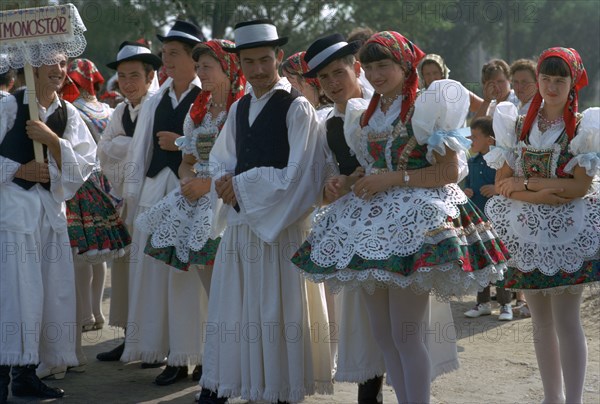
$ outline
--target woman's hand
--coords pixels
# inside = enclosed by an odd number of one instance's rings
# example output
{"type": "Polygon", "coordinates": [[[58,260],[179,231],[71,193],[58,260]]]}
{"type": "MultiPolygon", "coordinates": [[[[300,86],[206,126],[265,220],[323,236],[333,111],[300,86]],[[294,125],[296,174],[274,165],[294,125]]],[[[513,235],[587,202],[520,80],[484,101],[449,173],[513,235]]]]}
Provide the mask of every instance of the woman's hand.
{"type": "Polygon", "coordinates": [[[364,200],[368,200],[377,193],[385,191],[392,187],[394,185],[392,176],[395,172],[387,172],[389,173],[384,173],[366,176],[359,179],[355,184],[353,190],[356,195],[364,200]]]}
{"type": "Polygon", "coordinates": [[[571,202],[574,198],[567,198],[558,196],[559,193],[564,192],[564,188],[547,188],[542,190],[534,192],[534,197],[535,203],[541,204],[554,205],[558,205],[567,203],[571,202]]]}
{"type": "Polygon", "coordinates": [[[207,193],[210,189],[210,180],[202,178],[184,178],[180,181],[181,185],[181,192],[184,197],[191,202],[194,202],[207,193]]]}
{"type": "Polygon", "coordinates": [[[522,191],[526,191],[524,183],[524,178],[520,177],[509,177],[497,181],[496,186],[496,190],[499,194],[509,198],[513,192],[522,191]]]}

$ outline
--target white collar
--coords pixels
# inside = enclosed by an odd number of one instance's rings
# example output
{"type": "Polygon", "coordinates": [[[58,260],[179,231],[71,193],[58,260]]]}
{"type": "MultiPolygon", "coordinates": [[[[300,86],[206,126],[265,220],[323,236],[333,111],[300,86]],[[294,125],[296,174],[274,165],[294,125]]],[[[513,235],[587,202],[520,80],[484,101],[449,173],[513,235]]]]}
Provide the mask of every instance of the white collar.
{"type": "Polygon", "coordinates": [[[281,77],[273,86],[269,91],[264,94],[259,98],[256,97],[252,87],[249,92],[251,95],[253,101],[257,101],[262,100],[268,98],[277,90],[282,89],[288,92],[292,91],[291,90],[291,85],[289,81],[285,77],[281,77]]]}

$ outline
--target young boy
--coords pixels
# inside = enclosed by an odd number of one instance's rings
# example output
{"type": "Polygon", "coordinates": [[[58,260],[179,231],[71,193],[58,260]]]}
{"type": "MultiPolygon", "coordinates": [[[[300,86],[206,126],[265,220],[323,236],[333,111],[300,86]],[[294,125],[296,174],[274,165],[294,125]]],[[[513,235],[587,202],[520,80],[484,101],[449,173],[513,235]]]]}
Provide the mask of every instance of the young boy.
{"type": "MultiPolygon", "coordinates": [[[[488,166],[483,157],[490,150],[490,146],[495,145],[495,139],[492,124],[492,116],[485,116],[474,120],[471,125],[471,137],[472,145],[471,150],[477,154],[470,158],[468,162],[469,166],[469,174],[466,179],[464,192],[480,210],[483,218],[485,217],[484,208],[488,199],[497,193],[494,184],[496,171],[488,166]]],[[[464,313],[466,317],[475,318],[484,315],[491,315],[490,286],[487,286],[482,292],[478,293],[476,306],[472,309],[464,313]]],[[[505,289],[497,287],[497,302],[501,305],[500,312],[498,319],[502,321],[507,321],[512,320],[513,316],[511,302],[511,292],[505,289]]]]}
{"type": "MultiPolygon", "coordinates": [[[[125,158],[138,121],[138,116],[144,102],[158,90],[158,83],[155,79],[155,72],[163,64],[158,56],[152,54],[149,48],[139,43],[126,41],[121,44],[115,61],[106,66],[117,71],[118,87],[126,99],[116,107],[109,123],[104,132],[98,145],[98,157],[104,172],[109,179],[113,187],[112,191],[118,196],[122,195],[124,178],[127,168],[125,158]]],[[[114,259],[111,265],[111,296],[109,325],[117,327],[125,328],[128,316],[129,280],[129,265],[130,257],[128,253],[123,257],[114,259]]],[[[124,349],[124,342],[111,351],[98,353],[97,359],[103,361],[119,361],[124,349]]],[[[127,208],[123,207],[120,213],[125,222],[127,214],[127,208]]]]}

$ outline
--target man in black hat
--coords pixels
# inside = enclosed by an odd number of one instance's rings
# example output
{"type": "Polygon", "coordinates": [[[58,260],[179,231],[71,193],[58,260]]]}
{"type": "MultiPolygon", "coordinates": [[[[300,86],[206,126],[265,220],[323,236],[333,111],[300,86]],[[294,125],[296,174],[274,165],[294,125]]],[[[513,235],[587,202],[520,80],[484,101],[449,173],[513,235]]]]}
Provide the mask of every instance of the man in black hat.
{"type": "MultiPolygon", "coordinates": [[[[120,45],[116,60],[106,66],[117,71],[117,78],[120,91],[125,96],[125,100],[117,105],[98,145],[97,155],[104,173],[109,179],[112,186],[112,192],[119,196],[122,195],[124,173],[127,169],[125,162],[125,157],[136,127],[138,115],[145,100],[158,90],[158,82],[155,78],[156,72],[163,63],[159,57],[151,53],[149,48],[138,42],[125,41],[120,45]]],[[[111,265],[111,292],[109,325],[125,328],[127,321],[128,306],[129,264],[130,258],[128,254],[123,257],[115,258],[111,265]]],[[[99,353],[96,358],[103,361],[118,361],[123,353],[124,342],[111,351],[99,353]]],[[[128,209],[122,208],[120,213],[121,217],[125,220],[128,209]]]]}
{"type": "Polygon", "coordinates": [[[0,317],[2,324],[0,343],[0,403],[6,403],[12,365],[12,382],[11,389],[13,396],[26,396],[42,398],[61,398],[64,394],[64,390],[44,384],[35,373],[40,360],[50,367],[76,366],[78,362],[75,352],[74,328],[76,323],[74,270],[68,234],[65,201],[71,199],[95,166],[96,145],[87,127],[74,106],[58,97],[67,73],[67,56],[63,53],[56,53],[53,64],[44,64],[33,69],[37,100],[32,100],[24,89],[0,101],[0,259],[0,317]],[[34,158],[34,140],[43,144],[45,162],[37,162],[34,158]],[[30,120],[29,102],[38,104],[40,120],[30,120]]]}
{"type": "MultiPolygon", "coordinates": [[[[280,38],[274,25],[268,19],[237,24],[234,31],[236,47],[243,71],[253,89],[231,107],[227,120],[210,154],[210,162],[216,171],[213,177],[216,195],[224,204],[223,210],[215,213],[215,223],[227,223],[215,260],[209,302],[209,318],[206,329],[201,403],[215,403],[215,396],[232,397],[241,395],[243,399],[272,402],[299,402],[307,395],[332,392],[329,344],[323,336],[311,339],[311,332],[328,331],[321,286],[306,282],[290,261],[290,257],[303,241],[310,220],[309,215],[322,190],[325,155],[319,134],[316,113],[308,100],[292,89],[288,81],[279,77],[278,68],[284,53],[279,47],[287,42],[287,38],[280,38]],[[209,397],[206,390],[219,391],[209,397]]],[[[219,233],[224,229],[217,224],[213,231],[219,233]]]]}
{"type": "Polygon", "coordinates": [[[196,75],[195,62],[192,57],[193,47],[205,40],[199,28],[188,22],[177,20],[166,36],[158,35],[158,39],[162,42],[162,61],[169,78],[157,93],[145,101],[138,116],[138,121],[127,153],[124,183],[124,194],[127,211],[126,222],[132,230],[132,239],[135,252],[131,252],[128,319],[125,346],[121,361],[161,362],[167,356],[167,367],[154,381],[159,385],[168,385],[188,376],[188,363],[195,364],[199,372],[201,360],[201,293],[202,285],[199,277],[194,271],[174,273],[167,265],[144,254],[144,247],[149,235],[132,226],[136,216],[151,207],[179,185],[178,170],[183,155],[174,143],[183,133],[183,124],[190,107],[200,92],[200,80],[196,75]]]}
{"type": "MultiPolygon", "coordinates": [[[[324,191],[325,202],[332,202],[350,191],[350,185],[357,179],[361,177],[363,172],[345,140],[343,127],[346,108],[348,101],[353,98],[365,100],[361,105],[366,106],[374,91],[368,82],[360,83],[361,67],[354,55],[360,47],[358,42],[346,42],[342,34],[333,34],[318,39],[310,45],[304,57],[310,69],[304,76],[311,78],[317,78],[326,95],[334,101],[334,106],[324,122],[327,144],[334,157],[337,174],[327,181],[324,191]]],[[[379,403],[385,365],[381,353],[371,348],[377,345],[369,326],[369,321],[363,300],[362,291],[343,289],[336,299],[335,321],[339,328],[337,364],[335,377],[338,382],[356,382],[359,378],[358,404],[375,404],[379,403]]]]}

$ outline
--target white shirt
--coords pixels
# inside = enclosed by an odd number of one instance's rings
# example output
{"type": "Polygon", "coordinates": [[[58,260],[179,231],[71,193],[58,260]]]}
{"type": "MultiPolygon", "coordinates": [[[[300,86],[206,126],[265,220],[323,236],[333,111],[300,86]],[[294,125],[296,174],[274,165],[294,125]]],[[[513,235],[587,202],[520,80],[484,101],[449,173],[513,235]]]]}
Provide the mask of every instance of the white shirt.
{"type": "MultiPolygon", "coordinates": [[[[74,106],[66,101],[67,113],[67,123],[64,134],[60,140],[61,159],[62,163],[59,171],[56,161],[50,152],[47,156],[51,180],[50,192],[46,191],[41,185],[37,184],[26,190],[13,182],[14,176],[21,164],[8,158],[0,156],[0,222],[0,229],[30,234],[35,232],[39,224],[40,214],[46,215],[55,231],[66,231],[66,208],[64,201],[71,199],[93,170],[95,164],[96,146],[91,134],[74,106]]],[[[0,104],[0,143],[4,140],[5,136],[12,128],[16,118],[18,108],[15,96],[5,98],[0,104]]],[[[62,105],[56,95],[50,106],[46,109],[38,103],[40,120],[44,122],[62,105]]],[[[25,93],[24,104],[28,105],[27,93],[25,93]]]]}
{"type": "MultiPolygon", "coordinates": [[[[290,149],[287,167],[282,169],[270,167],[257,167],[235,176],[233,180],[234,188],[240,211],[238,212],[228,205],[222,205],[213,188],[211,194],[215,216],[212,234],[220,234],[226,225],[247,224],[259,238],[268,243],[276,241],[282,230],[304,219],[316,203],[320,196],[325,176],[324,136],[319,135],[319,126],[316,112],[308,100],[300,95],[292,102],[286,116],[290,149]]],[[[216,180],[227,173],[234,173],[237,162],[236,145],[236,113],[239,102],[232,105],[223,128],[215,143],[210,154],[210,165],[215,168],[212,180],[216,180]]],[[[288,81],[282,77],[271,90],[259,98],[250,90],[251,100],[249,112],[249,123],[252,124],[276,90],[281,89],[289,92],[292,88],[288,81]]]]}

